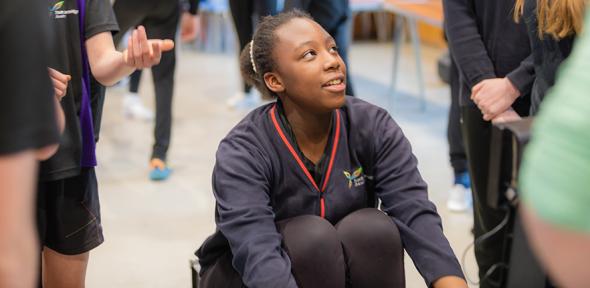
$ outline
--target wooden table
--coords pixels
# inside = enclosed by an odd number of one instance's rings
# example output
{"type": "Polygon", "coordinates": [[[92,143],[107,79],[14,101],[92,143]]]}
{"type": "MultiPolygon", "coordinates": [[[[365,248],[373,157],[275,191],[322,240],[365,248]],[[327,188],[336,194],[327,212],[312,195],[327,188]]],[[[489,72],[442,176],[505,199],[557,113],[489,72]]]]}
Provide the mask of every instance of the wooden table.
{"type": "Polygon", "coordinates": [[[393,40],[394,42],[394,57],[391,88],[391,92],[393,96],[397,93],[396,89],[399,66],[399,58],[402,44],[405,39],[404,29],[407,25],[409,29],[414,52],[416,69],[416,75],[418,80],[419,96],[421,100],[421,109],[425,111],[426,105],[425,88],[422,65],[420,40],[417,27],[417,22],[423,22],[438,27],[443,28],[443,11],[442,0],[384,0],[383,5],[383,9],[396,15],[396,21],[393,40]]]}

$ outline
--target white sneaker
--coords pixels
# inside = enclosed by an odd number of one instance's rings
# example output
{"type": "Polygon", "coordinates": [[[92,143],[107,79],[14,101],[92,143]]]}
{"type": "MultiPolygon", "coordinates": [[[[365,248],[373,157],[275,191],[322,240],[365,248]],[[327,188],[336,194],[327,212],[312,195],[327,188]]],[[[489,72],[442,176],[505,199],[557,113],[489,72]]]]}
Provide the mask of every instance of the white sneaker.
{"type": "Polygon", "coordinates": [[[447,201],[447,207],[450,211],[455,212],[463,212],[467,211],[470,207],[471,197],[471,189],[464,186],[460,184],[455,184],[449,192],[449,197],[447,201]]]}
{"type": "Polygon", "coordinates": [[[154,113],[143,105],[140,98],[137,93],[127,93],[124,97],[123,101],[124,111],[124,116],[131,118],[136,118],[142,120],[146,120],[146,121],[154,119],[154,113]]]}
{"type": "Polygon", "coordinates": [[[250,109],[254,108],[258,106],[262,103],[260,93],[255,89],[253,87],[249,93],[238,92],[233,96],[226,101],[227,105],[231,108],[238,109],[250,109]]]}

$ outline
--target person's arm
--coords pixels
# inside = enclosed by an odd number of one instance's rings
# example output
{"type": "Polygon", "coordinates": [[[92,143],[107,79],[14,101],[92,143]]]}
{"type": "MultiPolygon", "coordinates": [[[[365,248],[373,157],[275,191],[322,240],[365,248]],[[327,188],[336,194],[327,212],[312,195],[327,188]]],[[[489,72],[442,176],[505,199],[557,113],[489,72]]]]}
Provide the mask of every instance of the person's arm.
{"type": "Polygon", "coordinates": [[[168,39],[164,40],[148,40],[143,26],[140,26],[133,31],[128,43],[128,48],[122,52],[116,51],[111,32],[102,32],[95,35],[86,40],[86,47],[90,66],[93,76],[102,84],[106,86],[111,86],[137,69],[148,68],[159,63],[163,52],[171,50],[174,46],[174,42],[168,39]]]}
{"type": "Polygon", "coordinates": [[[284,287],[293,288],[297,286],[291,271],[291,263],[287,254],[281,247],[282,238],[276,227],[274,213],[270,203],[270,169],[258,148],[247,138],[233,135],[234,140],[223,140],[218,149],[216,163],[213,174],[213,190],[217,201],[216,210],[217,214],[216,223],[218,228],[228,240],[233,256],[232,265],[241,276],[244,284],[251,288],[276,287],[284,287]]]}
{"type": "Polygon", "coordinates": [[[441,221],[434,204],[428,200],[427,185],[422,179],[417,168],[417,161],[411,150],[410,144],[403,134],[400,128],[389,115],[386,111],[380,110],[377,114],[374,129],[374,135],[381,135],[375,141],[375,150],[373,172],[375,184],[375,193],[382,202],[382,210],[388,214],[398,226],[405,249],[412,259],[416,267],[429,287],[451,287],[444,283],[459,283],[460,285],[452,287],[466,287],[461,268],[446,238],[443,233],[441,221]]]}
{"type": "Polygon", "coordinates": [[[532,54],[526,58],[522,61],[518,68],[517,68],[505,76],[507,77],[520,93],[522,95],[529,93],[532,87],[535,78],[534,59],[532,54]]]}
{"type": "Polygon", "coordinates": [[[494,67],[482,38],[479,32],[472,0],[443,0],[444,9],[445,23],[449,46],[451,53],[458,67],[470,89],[483,80],[488,79],[497,78],[494,67]]]}

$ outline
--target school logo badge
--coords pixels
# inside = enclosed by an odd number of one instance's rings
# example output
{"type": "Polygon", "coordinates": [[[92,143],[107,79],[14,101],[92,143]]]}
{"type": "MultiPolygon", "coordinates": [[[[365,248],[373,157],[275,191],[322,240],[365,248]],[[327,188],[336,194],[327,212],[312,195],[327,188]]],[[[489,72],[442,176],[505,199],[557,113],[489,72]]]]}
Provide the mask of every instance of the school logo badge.
{"type": "Polygon", "coordinates": [[[63,0],[56,3],[52,6],[49,9],[49,15],[55,17],[55,19],[61,19],[66,18],[67,15],[77,15],[79,12],[79,10],[75,9],[66,10],[62,10],[60,9],[64,8],[65,0],[63,0]]]}
{"type": "Polygon", "coordinates": [[[365,178],[363,174],[363,170],[361,166],[352,173],[352,174],[349,172],[345,170],[343,172],[348,181],[348,187],[351,188],[354,184],[354,187],[358,187],[364,185],[365,181],[365,178]]]}
{"type": "Polygon", "coordinates": [[[64,1],[60,1],[60,2],[55,3],[53,7],[51,9],[50,7],[50,12],[54,12],[62,8],[64,3],[64,1]]]}

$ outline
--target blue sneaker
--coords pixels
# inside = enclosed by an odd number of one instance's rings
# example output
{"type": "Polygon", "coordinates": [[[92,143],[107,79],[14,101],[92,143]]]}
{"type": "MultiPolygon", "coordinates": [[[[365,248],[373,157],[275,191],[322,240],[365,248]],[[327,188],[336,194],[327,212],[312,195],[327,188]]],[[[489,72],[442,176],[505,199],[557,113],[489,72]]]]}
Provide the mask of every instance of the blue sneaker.
{"type": "Polygon", "coordinates": [[[152,181],[162,181],[167,179],[170,175],[172,171],[162,160],[155,158],[151,160],[150,164],[152,171],[151,169],[150,174],[149,176],[152,181]]]}

